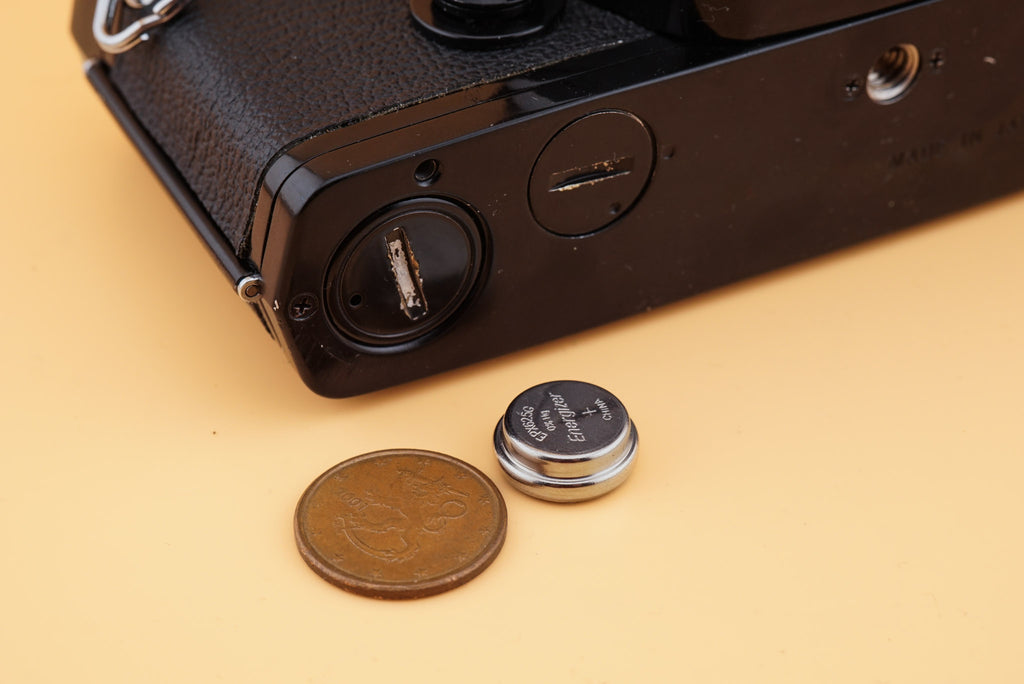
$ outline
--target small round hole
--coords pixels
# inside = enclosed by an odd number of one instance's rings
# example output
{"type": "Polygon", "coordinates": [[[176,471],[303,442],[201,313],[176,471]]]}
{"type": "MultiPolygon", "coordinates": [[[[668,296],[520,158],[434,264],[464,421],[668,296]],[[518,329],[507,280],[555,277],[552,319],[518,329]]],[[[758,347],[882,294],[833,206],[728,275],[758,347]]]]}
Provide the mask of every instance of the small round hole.
{"type": "Polygon", "coordinates": [[[435,159],[427,159],[418,165],[414,173],[414,178],[416,182],[422,186],[426,186],[431,185],[437,181],[441,174],[441,166],[439,161],[435,159]]]}
{"type": "Polygon", "coordinates": [[[352,308],[356,308],[360,307],[363,303],[363,297],[360,293],[356,293],[351,296],[349,300],[349,306],[352,308]]]}
{"type": "Polygon", "coordinates": [[[903,98],[914,84],[918,75],[921,63],[918,49],[913,44],[900,44],[889,49],[879,58],[868,73],[866,91],[871,100],[879,104],[891,104],[903,98]]]}

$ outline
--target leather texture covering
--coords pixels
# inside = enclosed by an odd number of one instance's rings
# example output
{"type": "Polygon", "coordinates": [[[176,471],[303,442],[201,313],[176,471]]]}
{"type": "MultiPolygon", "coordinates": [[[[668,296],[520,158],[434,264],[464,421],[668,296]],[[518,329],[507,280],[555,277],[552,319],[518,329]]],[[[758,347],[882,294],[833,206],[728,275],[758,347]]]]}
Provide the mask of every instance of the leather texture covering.
{"type": "Polygon", "coordinates": [[[160,144],[239,255],[246,258],[253,212],[264,172],[281,151],[318,133],[466,88],[521,74],[547,65],[648,36],[647,31],[620,17],[577,0],[569,0],[563,20],[551,33],[522,45],[490,51],[467,51],[440,45],[414,29],[406,0],[193,0],[174,21],[158,29],[152,40],[115,59],[111,78],[149,134],[160,144]]]}

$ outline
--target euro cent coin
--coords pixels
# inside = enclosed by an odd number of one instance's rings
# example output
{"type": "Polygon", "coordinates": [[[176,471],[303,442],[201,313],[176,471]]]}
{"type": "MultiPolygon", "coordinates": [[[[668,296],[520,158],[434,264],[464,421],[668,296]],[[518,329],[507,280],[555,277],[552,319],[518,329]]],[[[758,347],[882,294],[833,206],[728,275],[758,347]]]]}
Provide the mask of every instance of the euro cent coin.
{"type": "Polygon", "coordinates": [[[422,450],[398,449],[368,453],[342,462],[321,475],[304,491],[295,511],[294,528],[297,545],[302,558],[323,579],[353,593],[383,599],[421,598],[456,588],[477,576],[492,563],[504,543],[507,527],[506,503],[493,482],[475,467],[444,454],[422,450]]]}

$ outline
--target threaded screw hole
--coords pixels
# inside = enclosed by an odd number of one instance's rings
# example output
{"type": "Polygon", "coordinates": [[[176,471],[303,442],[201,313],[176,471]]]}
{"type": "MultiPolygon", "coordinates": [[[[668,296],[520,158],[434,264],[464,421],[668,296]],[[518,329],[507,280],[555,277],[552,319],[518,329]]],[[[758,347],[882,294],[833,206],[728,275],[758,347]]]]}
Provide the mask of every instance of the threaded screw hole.
{"type": "Polygon", "coordinates": [[[879,104],[892,104],[903,98],[915,83],[920,70],[921,60],[919,50],[913,44],[901,44],[890,48],[876,61],[867,76],[866,91],[871,100],[879,104]]]}

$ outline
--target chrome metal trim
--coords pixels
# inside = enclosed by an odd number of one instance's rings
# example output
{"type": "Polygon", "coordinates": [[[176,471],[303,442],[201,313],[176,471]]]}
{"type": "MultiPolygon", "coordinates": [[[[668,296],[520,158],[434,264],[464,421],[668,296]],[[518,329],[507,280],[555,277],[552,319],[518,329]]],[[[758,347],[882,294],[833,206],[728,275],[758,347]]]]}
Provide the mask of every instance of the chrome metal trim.
{"type": "Polygon", "coordinates": [[[184,7],[188,0],[97,0],[92,26],[94,39],[101,50],[111,55],[124,53],[150,37],[149,32],[154,28],[170,20],[184,7]],[[148,9],[149,13],[139,18],[120,30],[116,29],[122,4],[135,9],[148,9]]]}
{"type": "Polygon", "coordinates": [[[257,274],[251,274],[240,279],[236,284],[236,291],[239,297],[244,301],[248,303],[252,303],[257,301],[262,297],[264,290],[264,283],[262,277],[257,274]]]}

